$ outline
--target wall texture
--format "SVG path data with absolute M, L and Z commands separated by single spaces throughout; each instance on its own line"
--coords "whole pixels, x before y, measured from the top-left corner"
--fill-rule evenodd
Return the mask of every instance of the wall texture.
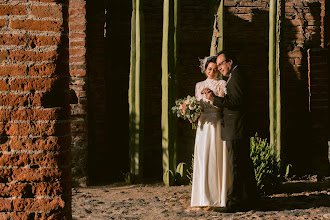
M 73 186 L 86 186 L 88 182 L 87 162 L 88 160 L 88 133 L 87 100 L 87 80 L 86 53 L 87 49 L 86 44 L 86 26 L 87 22 L 86 17 L 86 0 L 69 0 L 69 59 L 70 77 L 71 113 L 71 130 L 72 140 L 71 144 L 72 156 L 72 182 Z
M 68 58 L 68 27 L 67 23 L 68 11 L 68 5 L 67 1 L 54 0 L 2 1 L 0 3 L 0 99 L 0 219 L 71 219 L 71 200 L 70 137 L 69 81 Z
M 129 69 L 131 2 L 120 3 L 112 1 L 104 1 L 97 5 L 93 1 L 71 0 L 69 6 L 71 97 L 71 124 L 74 184 L 83 186 L 89 183 L 123 180 L 123 174 L 128 171 L 128 110 L 127 96 Z M 285 0 L 283 6 L 281 37 L 281 61 L 283 132 L 283 161 L 292 164 L 296 172 L 301 174 L 313 172 L 320 166 L 312 159 L 309 164 L 310 146 L 320 150 L 319 144 L 314 144 L 314 139 L 308 134 L 316 131 L 314 116 L 309 107 L 311 100 L 317 96 L 309 97 L 308 64 L 307 49 L 319 50 L 325 43 L 325 0 L 307 0 L 301 1 Z M 248 72 L 251 88 L 251 112 L 249 120 L 250 136 L 258 133 L 260 137 L 268 137 L 268 16 L 269 0 L 225 0 L 225 48 L 233 50 L 239 54 L 241 68 Z M 160 127 L 161 103 L 161 75 L 162 1 L 155 1 L 145 1 L 143 6 L 145 38 L 145 99 L 144 126 L 145 134 L 143 156 L 144 177 L 149 178 L 161 178 L 161 131 Z M 198 59 L 208 55 L 210 44 L 215 10 L 212 1 L 191 0 L 181 1 L 179 23 L 178 98 L 193 94 L 196 82 L 206 79 L 200 72 Z M 193 151 L 195 133 L 185 121 L 179 120 L 178 161 L 190 162 Z M 328 89 L 317 82 L 312 89 L 321 90 L 323 95 Z M 328 128 L 325 124 L 322 128 L 326 134 Z M 324 65 L 319 71 L 326 74 Z M 325 111 L 329 107 L 321 102 Z M 315 153 L 312 158 L 317 158 L 319 154 Z

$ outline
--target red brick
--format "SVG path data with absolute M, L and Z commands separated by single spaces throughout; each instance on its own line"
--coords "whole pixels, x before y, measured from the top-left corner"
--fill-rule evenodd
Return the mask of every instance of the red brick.
M 86 70 L 74 70 L 70 71 L 70 76 L 86 76 L 87 73 Z
M 44 95 L 44 93 L 35 93 L 33 94 L 29 94 L 29 96 L 28 96 L 32 106 L 41 106 L 42 104 L 42 102 L 41 101 Z
M 30 195 L 32 191 L 32 187 L 30 184 L 24 183 L 3 183 L 1 184 L 0 185 L 0 189 L 1 195 L 5 195 L 7 197 L 13 197 L 28 196 L 32 196 Z
M 69 11 L 69 16 L 85 16 L 86 14 L 86 9 L 84 8 L 77 8 L 79 9 L 70 8 Z
M 47 91 L 51 90 L 54 85 L 54 84 L 57 79 L 58 78 L 30 78 L 26 79 L 15 79 L 11 81 L 11 85 L 10 89 L 12 90 L 21 91 L 29 91 L 33 90 L 38 91 Z
M 11 28 L 16 29 L 25 30 L 44 31 L 48 31 L 59 32 L 64 30 L 63 27 L 63 23 L 62 21 L 58 21 L 38 20 L 13 20 L 11 24 Z
M 24 181 L 31 182 L 29 181 L 47 182 L 63 180 L 69 180 L 70 172 L 70 168 L 63 169 L 53 168 L 40 168 L 36 169 L 24 168 L 15 168 L 17 169 L 12 169 L 12 176 L 11 174 L 12 179 L 16 180 L 17 181 Z
M 36 154 L 34 154 L 30 156 L 31 160 L 31 165 L 32 165 L 40 167 L 61 167 L 70 165 L 70 159 L 71 159 L 67 153 L 63 154 L 57 152 L 55 153 Z
M 70 8 L 85 8 L 86 5 L 86 1 L 74 1 L 70 2 Z
M 8 80 L 0 80 L 0 91 L 8 91 L 9 90 L 9 86 L 7 82 L 6 81 Z
M 36 65 L 30 68 L 29 73 L 29 75 L 38 76 L 52 76 L 56 74 L 56 64 L 52 63 L 48 63 L 50 64 Z
M 86 53 L 86 49 L 70 49 L 69 53 L 71 54 L 69 55 L 85 55 Z
M 51 3 L 65 3 L 68 1 L 66 0 L 29 0 L 32 1 L 38 2 Z
M 69 23 L 72 24 L 86 24 L 86 18 L 84 17 L 69 17 Z
M 8 59 L 9 57 L 9 52 L 7 50 L 4 50 L 0 51 L 0 61 L 4 61 Z
M 85 47 L 86 45 L 86 41 L 70 41 L 70 48 L 73 47 Z
M 9 199 L 0 198 L 0 211 L 11 211 L 12 207 L 12 201 Z
M 7 123 L 4 128 L 6 132 L 7 135 L 12 136 L 27 136 L 29 133 L 29 127 L 30 127 L 28 123 Z
M 57 59 L 58 55 L 56 51 L 43 52 L 39 53 L 40 52 L 26 51 L 11 51 L 10 55 L 12 59 L 12 60 L 17 61 L 54 61 Z
M 27 70 L 26 66 L 20 65 L 16 65 L 18 66 L 0 66 L 0 76 L 4 77 L 5 76 L 21 76 L 26 75 L 26 68 Z
M 15 110 L 11 110 L 10 115 L 10 119 L 13 120 L 50 120 L 63 119 L 68 119 L 70 115 L 69 116 L 69 111 L 68 109 L 58 108 L 47 108 L 45 109 L 27 109 L 23 110 L 19 109 Z
M 0 156 L 0 166 L 25 166 L 31 163 L 29 154 L 3 154 L 1 155 Z
M 21 95 L 11 94 L 9 95 L 4 95 L 0 96 L 0 106 L 8 106 L 12 107 L 25 106 L 28 104 L 28 96 L 25 95 Z
M 10 220 L 26 220 L 35 219 L 35 213 L 23 212 L 11 212 L 10 215 Z
M 10 169 L 0 168 L 0 182 L 8 182 L 12 181 L 12 169 Z
M 41 46 L 54 45 L 58 45 L 62 42 L 60 42 L 61 38 L 60 36 L 53 37 L 45 36 L 31 36 L 30 41 L 29 39 L 29 43 L 30 45 Z
M 84 40 L 86 37 L 86 33 L 74 33 L 70 32 L 69 34 L 69 38 L 72 39 L 80 39 Z
M 41 136 L 45 135 L 50 136 L 56 135 L 54 136 L 61 136 L 68 135 L 70 131 L 70 128 L 69 123 L 46 123 L 39 122 L 35 123 L 32 123 L 30 126 L 30 134 L 34 136 Z
M 51 196 L 60 195 L 62 194 L 64 189 L 66 189 L 67 193 L 69 191 L 65 188 L 69 188 L 65 186 L 65 184 L 58 182 L 49 183 L 45 182 L 42 182 L 38 183 L 34 183 L 32 189 L 33 194 L 37 195 L 38 196 Z M 68 185 L 67 183 L 66 185 Z
M 59 212 L 55 213 L 51 212 L 47 213 L 48 212 L 44 213 L 36 213 L 35 218 L 35 219 L 42 220 L 70 220 L 72 219 L 70 215 L 69 217 L 66 213 Z
M 70 31 L 75 32 L 82 32 L 86 31 L 86 25 L 84 24 L 77 24 L 73 25 L 69 25 Z
M 65 150 L 70 144 L 70 137 L 48 137 L 32 138 L 18 137 L 15 137 L 11 138 L 11 148 L 15 150 L 37 150 L 56 151 Z
M 26 44 L 27 36 L 28 35 L 12 34 L 0 34 L 0 45 L 24 45 Z
M 40 18 L 50 17 L 51 18 L 62 18 L 63 14 L 62 13 L 62 8 L 64 7 L 57 5 L 53 5 L 49 6 L 32 6 L 31 9 L 31 14 L 36 16 Z
M 0 28 L 2 28 L 6 26 L 8 21 L 9 20 L 4 19 L 0 19 Z
M 60 197 L 56 197 L 54 198 L 40 198 L 36 199 L 34 198 L 30 198 L 14 199 L 13 202 L 13 211 L 59 211 L 59 210 L 64 208 L 65 204 L 64 199 L 63 201 Z
M 71 64 L 70 67 L 70 71 L 77 70 L 86 70 L 86 65 L 84 64 Z
M 84 56 L 79 56 L 77 57 L 70 57 L 69 60 L 70 63 L 74 63 L 79 62 L 77 63 L 82 63 L 86 61 L 86 57 Z
M 22 6 L 18 5 L 14 6 L 6 5 L 0 5 L 0 16 L 9 15 L 25 15 L 26 13 L 26 6 Z

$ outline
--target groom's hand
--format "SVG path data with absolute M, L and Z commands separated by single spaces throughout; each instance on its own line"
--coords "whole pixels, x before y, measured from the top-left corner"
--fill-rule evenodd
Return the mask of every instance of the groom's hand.
M 205 92 L 206 98 L 207 99 L 212 102 L 214 101 L 214 98 L 215 96 L 212 90 L 208 90 Z

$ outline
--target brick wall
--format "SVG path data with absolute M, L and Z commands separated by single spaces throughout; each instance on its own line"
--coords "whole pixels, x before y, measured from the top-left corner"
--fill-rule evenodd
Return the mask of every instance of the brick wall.
M 68 120 L 70 116 L 68 93 L 69 80 L 68 61 L 68 51 L 67 2 L 54 0 L 33 0 L 29 1 L 0 1 L 0 117 L 0 219 L 70 219 L 71 214 L 70 155 L 70 128 Z
M 268 137 L 269 126 L 268 79 L 268 31 L 269 27 L 268 20 L 269 15 L 268 10 L 268 1 L 258 0 L 260 1 L 225 1 L 224 32 L 224 37 L 225 49 L 233 50 L 239 57 L 240 68 L 244 70 L 248 74 L 251 93 L 250 94 L 250 115 L 248 124 L 250 135 L 251 137 L 257 132 L 260 137 Z
M 88 158 L 88 128 L 87 105 L 87 91 L 86 56 L 86 0 L 70 0 L 69 5 L 69 63 L 71 80 L 70 78 L 71 100 L 71 130 L 72 140 L 71 144 L 72 156 L 72 182 L 73 186 L 86 186 L 88 182 L 87 166 Z
M 329 75 L 328 62 L 327 57 L 329 52 L 328 48 L 313 48 L 308 51 L 308 69 L 309 91 L 309 109 L 311 120 L 311 126 L 312 130 L 310 135 L 311 135 L 313 146 L 309 151 L 309 153 L 313 167 L 317 168 L 316 174 L 320 175 L 321 177 L 329 175 L 330 169 L 325 165 L 329 164 L 328 151 L 329 129 L 329 92 Z
M 285 19 L 283 23 L 282 48 L 282 104 L 283 126 L 282 130 L 283 138 L 283 162 L 293 164 L 293 169 L 297 174 L 312 173 L 317 173 L 319 169 L 323 169 L 318 165 L 312 163 L 311 156 L 311 147 L 314 152 L 319 152 L 320 145 L 314 141 L 316 140 L 311 134 L 315 134 L 314 119 L 309 111 L 308 63 L 307 52 L 309 48 L 321 48 L 323 45 L 324 34 L 323 19 L 324 11 L 323 0 L 319 1 L 315 0 L 313 1 L 286 1 L 285 6 Z M 314 84 L 314 86 L 318 86 L 320 90 L 324 89 L 320 85 Z

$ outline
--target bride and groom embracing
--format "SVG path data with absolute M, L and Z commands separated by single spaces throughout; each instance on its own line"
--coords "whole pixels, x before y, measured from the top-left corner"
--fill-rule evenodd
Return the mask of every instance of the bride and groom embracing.
M 250 153 L 249 138 L 246 129 L 246 123 L 248 100 L 248 84 L 247 77 L 244 72 L 241 72 L 235 57 L 230 51 L 221 51 L 215 56 L 206 57 L 201 60 L 201 71 L 207 76 L 206 80 L 196 83 L 195 96 L 199 99 L 204 110 L 198 121 L 195 143 L 191 203 L 192 208 L 197 207 L 198 209 L 206 207 L 208 209 L 219 208 L 227 211 L 244 209 L 255 202 L 258 196 L 257 193 L 252 161 L 250 157 Z M 219 74 L 222 74 L 227 81 L 219 79 Z

